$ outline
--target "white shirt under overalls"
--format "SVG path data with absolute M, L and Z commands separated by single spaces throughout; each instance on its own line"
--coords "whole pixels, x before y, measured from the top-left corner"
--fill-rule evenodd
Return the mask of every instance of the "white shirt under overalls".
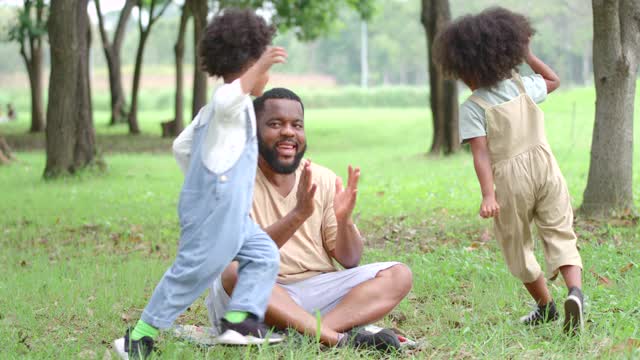
M 185 175 L 189 166 L 194 128 L 201 126 L 212 120 L 203 143 L 203 162 L 208 169 L 217 174 L 221 174 L 232 168 L 242 154 L 247 140 L 245 111 L 249 110 L 251 133 L 255 135 L 256 131 L 256 123 L 255 114 L 250 96 L 242 91 L 240 80 L 238 79 L 229 84 L 223 84 L 215 90 L 212 101 L 202 108 L 193 120 L 179 135 L 173 142 L 173 151 L 176 161 Z M 215 114 L 211 114 L 215 108 Z

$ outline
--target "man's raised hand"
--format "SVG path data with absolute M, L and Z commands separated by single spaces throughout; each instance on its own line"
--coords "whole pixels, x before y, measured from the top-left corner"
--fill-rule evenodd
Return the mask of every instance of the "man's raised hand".
M 305 160 L 299 181 L 296 195 L 297 201 L 295 210 L 306 219 L 312 215 L 315 207 L 314 204 L 314 197 L 317 187 L 317 185 L 312 182 L 312 176 L 311 163 L 309 160 Z
M 334 200 L 334 210 L 337 222 L 343 222 L 350 221 L 352 213 L 355 207 L 357 198 L 357 187 L 360 174 L 360 168 L 353 168 L 349 164 L 348 171 L 348 176 L 347 187 L 343 189 L 343 183 L 341 178 L 337 176 L 335 187 L 336 185 Z

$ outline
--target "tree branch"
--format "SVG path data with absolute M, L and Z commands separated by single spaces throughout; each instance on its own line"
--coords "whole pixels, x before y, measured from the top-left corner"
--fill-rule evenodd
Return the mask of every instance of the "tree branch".
M 127 22 L 135 5 L 135 0 L 126 0 L 124 7 L 121 11 L 117 26 L 115 32 L 113 43 L 113 47 L 119 50 L 123 41 Z
M 165 2 L 162 8 L 159 12 L 154 18 L 153 15 L 153 8 L 156 3 L 156 1 L 154 0 L 152 0 L 152 9 L 150 13 L 150 21 L 148 26 L 151 27 L 152 24 L 162 16 L 165 11 L 171 3 L 171 1 L 165 1 Z
M 100 4 L 100 0 L 94 0 L 95 5 L 98 18 L 98 22 L 99 26 L 98 26 L 101 38 L 103 43 L 103 47 L 107 49 L 111 47 L 111 45 L 109 41 L 108 36 L 105 29 L 103 16 Z

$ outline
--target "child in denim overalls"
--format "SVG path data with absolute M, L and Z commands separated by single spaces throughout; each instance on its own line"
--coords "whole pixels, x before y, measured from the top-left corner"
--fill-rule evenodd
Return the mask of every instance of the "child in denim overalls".
M 470 143 L 476 171 L 483 195 L 480 213 L 483 218 L 494 217 L 496 237 L 511 273 L 523 283 L 536 302 L 535 310 L 520 320 L 525 324 L 534 325 L 558 319 L 559 315 L 533 251 L 534 246 L 530 226 L 534 222 L 543 241 L 547 272 L 552 279 L 561 272 L 570 291 L 564 303 L 565 311 L 564 330 L 572 334 L 583 328 L 583 296 L 581 290 L 582 261 L 576 246 L 576 236 L 572 228 L 573 215 L 567 186 L 545 136 L 543 111 L 536 105 L 559 86 L 559 78 L 549 67 L 532 54 L 529 48 L 529 40 L 534 31 L 525 17 L 502 8 L 492 8 L 477 15 L 462 17 L 451 24 L 439 34 L 434 47 L 434 57 L 447 74 L 463 81 L 474 92 L 460 107 L 460 133 L 462 141 Z M 521 78 L 514 70 L 524 59 L 536 74 Z
M 210 75 L 222 78 L 225 84 L 219 87 L 214 94 L 212 102 L 205 106 L 174 143 L 176 157 L 189 157 L 189 168 L 183 170 L 186 174 L 178 205 L 181 233 L 180 243 L 176 260 L 163 276 L 135 328 L 123 338 L 116 340 L 114 347 L 123 358 L 145 358 L 151 353 L 154 339 L 160 329 L 170 327 L 175 320 L 234 259 L 240 263 L 238 282 L 231 299 L 229 310 L 222 322 L 223 332 L 218 338 L 219 343 L 244 344 L 282 341 L 282 337 L 268 333 L 263 321 L 267 305 L 279 268 L 279 254 L 275 242 L 249 218 L 257 163 L 257 148 L 255 115 L 249 95 L 260 96 L 268 80 L 268 72 L 272 65 L 284 62 L 287 56 L 284 49 L 268 47 L 275 30 L 251 10 L 226 9 L 223 14 L 213 19 L 206 29 L 199 49 L 202 65 Z

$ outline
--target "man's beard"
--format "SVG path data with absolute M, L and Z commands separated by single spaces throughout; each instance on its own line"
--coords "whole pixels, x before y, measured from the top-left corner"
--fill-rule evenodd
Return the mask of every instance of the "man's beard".
M 258 137 L 258 146 L 260 155 L 262 156 L 272 169 L 275 172 L 281 174 L 290 174 L 296 171 L 300 163 L 303 158 L 307 147 L 305 143 L 300 150 L 300 144 L 296 142 L 299 150 L 296 154 L 292 163 L 290 164 L 285 164 L 281 162 L 278 158 L 278 154 L 275 148 L 278 143 L 277 141 L 273 148 L 271 148 L 266 145 L 260 137 Z

